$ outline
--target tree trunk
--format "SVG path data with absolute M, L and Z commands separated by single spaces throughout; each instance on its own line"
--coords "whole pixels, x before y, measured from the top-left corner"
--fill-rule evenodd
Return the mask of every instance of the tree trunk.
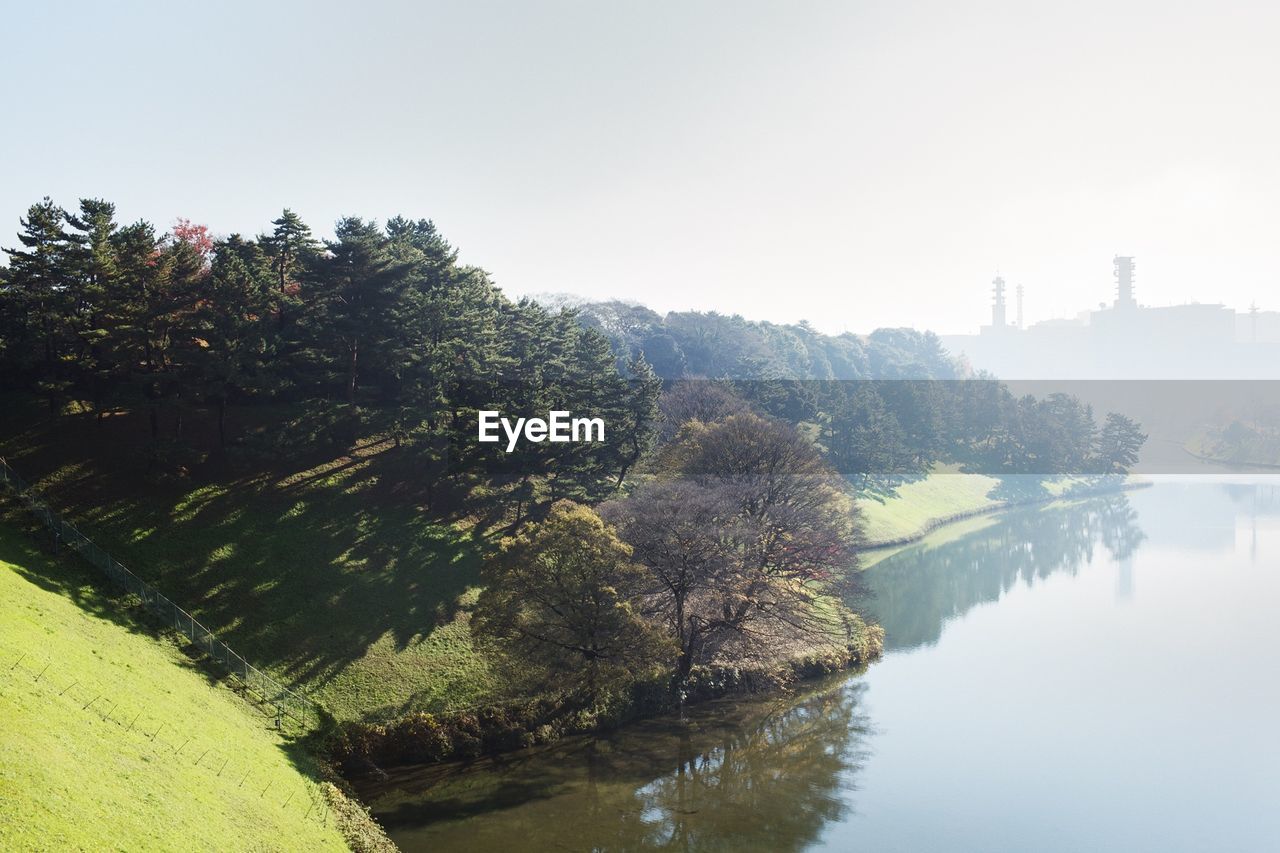
M 349 354 L 347 384 L 346 394 L 348 403 L 354 406 L 357 387 L 358 353 L 358 341 L 353 341 L 348 348 Z

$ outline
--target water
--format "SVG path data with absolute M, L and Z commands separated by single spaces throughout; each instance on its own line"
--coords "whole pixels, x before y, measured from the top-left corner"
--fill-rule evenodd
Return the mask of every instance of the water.
M 1142 491 L 1066 506 L 1020 510 L 945 530 L 867 570 L 876 597 L 870 606 L 887 630 L 887 656 L 862 676 L 845 675 L 781 700 L 719 703 L 695 709 L 687 722 L 651 720 L 606 737 L 584 738 L 466 766 L 410 768 L 361 792 L 404 850 L 680 850 L 1280 851 L 1280 650 L 1274 621 L 1280 604 L 1280 487 L 1255 484 L 1163 482 Z

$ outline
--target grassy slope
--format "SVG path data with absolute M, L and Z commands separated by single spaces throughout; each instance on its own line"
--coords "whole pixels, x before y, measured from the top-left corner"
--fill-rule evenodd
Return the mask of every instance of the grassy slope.
M 1045 500 L 1070 495 L 1074 490 L 1090 487 L 1091 481 L 1083 478 L 1065 477 L 1044 481 L 1032 476 L 991 477 L 986 475 L 961 473 L 952 467 L 941 467 L 923 479 L 900 486 L 890 495 L 866 496 L 857 501 L 866 523 L 867 541 L 873 545 L 915 538 L 950 520 L 1013 504 Z
M 992 495 L 999 482 L 995 477 L 946 471 L 932 474 L 924 479 L 899 486 L 891 496 L 862 498 L 858 502 L 866 523 L 866 536 L 871 543 L 890 541 L 921 534 L 942 519 L 964 513 L 976 512 L 996 506 L 1000 500 Z
M 379 484 L 381 469 L 404 463 L 388 444 L 371 444 L 352 456 L 302 464 L 248 476 L 171 478 L 156 483 L 139 477 L 141 451 L 120 451 L 147 433 L 140 418 L 113 417 L 99 427 L 89 418 L 65 418 L 53 433 L 36 412 L 0 420 L 0 453 L 48 494 L 50 501 L 92 538 L 189 611 L 251 661 L 314 698 L 339 719 L 379 716 L 414 707 L 434 709 L 473 703 L 490 687 L 488 669 L 470 645 L 467 608 L 475 598 L 480 542 L 452 525 L 433 522 L 407 497 L 387 493 Z
M 290 849 L 307 850 L 346 849 L 332 818 L 325 826 L 310 809 L 319 794 L 304 758 L 272 732 L 266 716 L 212 680 L 171 644 L 121 614 L 129 612 L 102 592 L 82 569 L 68 560 L 53 561 L 34 551 L 30 538 L 0 526 L 0 817 L 0 849 Z

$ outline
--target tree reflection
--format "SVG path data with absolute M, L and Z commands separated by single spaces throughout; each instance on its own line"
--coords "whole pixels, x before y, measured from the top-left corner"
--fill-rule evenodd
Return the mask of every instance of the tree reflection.
M 605 737 L 575 739 L 562 745 L 450 771 L 437 769 L 418 777 L 404 771 L 365 795 L 403 850 L 573 849 L 578 850 L 799 850 L 816 842 L 825 824 L 845 817 L 852 805 L 846 795 L 862 761 L 867 723 L 859 710 L 862 682 L 848 680 L 771 702 L 714 703 L 691 710 L 686 721 L 650 720 Z
M 699 745 L 691 734 L 680 738 L 678 763 L 674 771 L 662 775 L 633 792 L 640 808 L 611 848 L 624 849 L 639 846 L 646 849 L 693 850 L 741 849 L 744 844 L 772 850 L 798 850 L 816 841 L 825 823 L 845 817 L 851 803 L 841 794 L 851 786 L 853 773 L 862 758 L 861 739 L 867 727 L 856 711 L 856 699 L 863 685 L 852 682 L 839 689 L 811 695 L 788 707 L 774 710 L 756 722 L 715 743 Z
M 1116 494 L 1075 503 L 1009 511 L 990 526 L 950 542 L 934 545 L 924 542 L 888 557 L 866 572 L 870 598 L 862 604 L 886 630 L 886 650 L 902 650 L 937 642 L 947 621 L 961 615 L 977 604 L 996 601 L 1019 580 L 1028 584 L 1058 572 L 1075 573 L 1081 565 L 1090 561 L 1099 543 L 1117 562 L 1129 559 L 1146 537 L 1137 524 L 1137 514 L 1126 495 Z

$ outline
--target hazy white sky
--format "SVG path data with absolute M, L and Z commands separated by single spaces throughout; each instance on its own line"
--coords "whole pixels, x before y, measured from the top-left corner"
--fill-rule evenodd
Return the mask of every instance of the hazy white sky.
M 990 280 L 997 273 L 1026 286 L 1028 320 L 1068 314 L 1111 298 L 1110 256 L 1138 255 L 1138 299 L 1151 305 L 1195 300 L 1280 309 L 1280 11 L 1266 3 L 644 2 L 347 3 L 23 4 L 5 9 L 0 37 L 0 245 L 11 246 L 19 214 L 44 194 L 68 206 L 86 194 L 116 200 L 122 219 L 191 217 L 221 232 L 257 233 L 287 204 L 323 233 L 342 215 L 432 217 L 470 262 L 486 267 L 511 294 L 557 291 L 637 299 L 660 310 L 699 308 L 787 322 L 804 318 L 833 333 L 895 324 L 964 332 L 987 320 Z

